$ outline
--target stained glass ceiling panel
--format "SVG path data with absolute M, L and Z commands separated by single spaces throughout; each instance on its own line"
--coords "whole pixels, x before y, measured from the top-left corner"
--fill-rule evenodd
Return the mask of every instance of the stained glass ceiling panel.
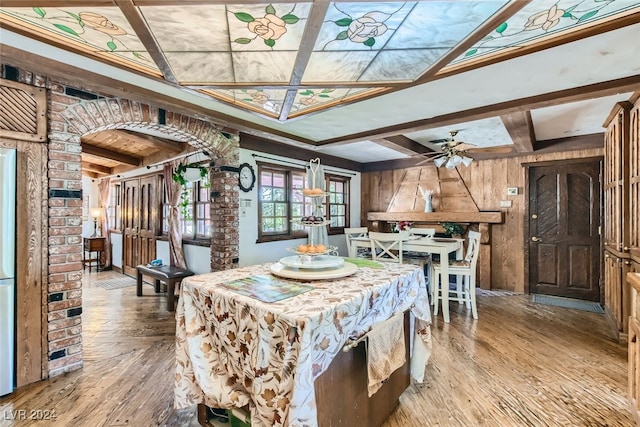
M 159 69 L 127 20 L 118 7 L 66 7 L 62 8 L 40 7 L 27 7 L 23 8 L 0 8 L 0 22 L 12 24 L 20 29 L 59 44 L 103 58 L 121 65 L 156 75 L 160 74 Z
M 635 13 L 640 6 L 640 2 L 636 0 L 534 0 L 515 14 L 452 62 L 452 66 L 483 59 L 520 48 L 579 31 L 588 27 L 621 17 L 626 14 Z M 453 67 L 445 67 L 444 72 Z
M 395 81 L 411 81 L 417 78 L 446 53 L 465 38 L 507 2 L 503 1 L 409 2 L 379 3 L 332 3 L 328 10 L 303 79 L 304 83 L 335 81 L 368 81 L 372 82 Z M 345 74 L 336 73 L 337 69 Z
M 572 41 L 572 33 L 584 34 L 586 30 L 609 31 L 622 17 L 625 22 L 640 16 L 640 0 L 533 0 L 529 2 L 510 0 L 437 0 L 402 2 L 328 2 L 319 0 L 294 3 L 227 3 L 215 0 L 183 3 L 177 0 L 146 1 L 139 8 L 133 0 L 114 0 L 112 7 L 96 7 L 94 0 L 68 2 L 74 7 L 0 7 L 0 23 L 4 27 L 72 51 L 188 87 L 227 103 L 280 121 L 426 82 L 436 73 L 456 72 L 511 58 L 524 51 L 533 51 Z M 458 57 L 447 65 L 443 60 L 448 55 Z M 24 0 L 30 6 L 36 3 Z

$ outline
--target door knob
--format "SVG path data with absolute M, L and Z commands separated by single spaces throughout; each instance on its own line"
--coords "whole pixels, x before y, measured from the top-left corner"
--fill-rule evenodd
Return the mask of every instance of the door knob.
M 535 236 L 534 236 L 530 239 L 534 242 L 542 242 L 542 239 L 539 238 Z

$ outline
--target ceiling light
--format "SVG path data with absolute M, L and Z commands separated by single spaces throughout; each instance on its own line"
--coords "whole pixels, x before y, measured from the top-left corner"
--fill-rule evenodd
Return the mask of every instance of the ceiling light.
M 472 163 L 473 159 L 469 157 L 463 156 L 462 158 L 462 162 L 467 168 Z
M 435 166 L 439 168 L 440 167 L 447 161 L 447 158 L 443 156 L 443 157 L 436 158 L 434 161 Z

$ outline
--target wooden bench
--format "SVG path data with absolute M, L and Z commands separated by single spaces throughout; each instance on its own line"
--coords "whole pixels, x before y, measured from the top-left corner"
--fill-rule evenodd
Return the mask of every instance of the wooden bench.
M 153 277 L 155 281 L 155 292 L 160 293 L 160 281 L 166 283 L 167 289 L 167 311 L 174 311 L 175 291 L 176 282 L 179 285 L 183 278 L 194 275 L 193 271 L 177 267 L 164 265 L 162 266 L 153 266 L 139 265 L 136 267 L 137 273 L 137 296 L 142 296 L 143 275 L 145 275 Z

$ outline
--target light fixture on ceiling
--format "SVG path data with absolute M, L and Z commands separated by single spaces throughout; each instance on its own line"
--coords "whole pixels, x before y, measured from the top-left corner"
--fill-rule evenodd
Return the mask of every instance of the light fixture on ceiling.
M 462 149 L 455 148 L 462 143 L 454 140 L 454 138 L 458 133 L 457 129 L 449 131 L 450 137 L 444 141 L 442 148 L 442 152 L 440 155 L 433 158 L 434 165 L 439 168 L 443 166 L 448 169 L 453 169 L 460 165 L 469 166 L 473 160 L 472 158 L 465 155 L 466 151 Z

